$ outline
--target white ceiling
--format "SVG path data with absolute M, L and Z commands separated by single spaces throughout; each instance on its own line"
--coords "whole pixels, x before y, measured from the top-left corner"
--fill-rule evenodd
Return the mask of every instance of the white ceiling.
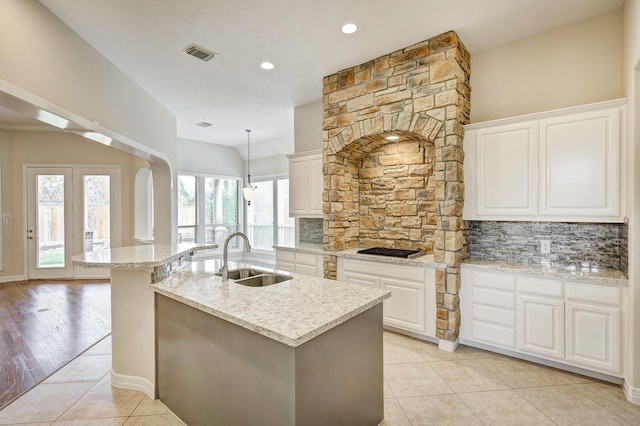
M 179 137 L 238 147 L 242 155 L 246 149 L 246 129 L 251 129 L 252 158 L 293 152 L 293 107 L 321 100 L 322 77 L 421 41 L 449 30 L 455 30 L 472 54 L 496 46 L 619 8 L 623 0 L 266 0 L 39 0 L 49 9 L 83 38 L 176 115 Z M 208 63 L 184 54 L 183 49 L 193 42 L 220 54 Z M 351 36 L 341 33 L 340 28 L 347 21 L 359 25 L 359 31 Z M 265 72 L 258 65 L 265 60 L 273 62 L 276 68 Z M 202 121 L 214 123 L 208 129 L 194 125 Z

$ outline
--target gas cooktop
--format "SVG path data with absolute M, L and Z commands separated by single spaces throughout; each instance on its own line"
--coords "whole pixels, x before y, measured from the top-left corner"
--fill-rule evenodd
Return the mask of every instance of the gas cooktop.
M 364 254 L 377 255 L 394 257 L 405 258 L 413 258 L 423 255 L 419 250 L 410 250 L 396 249 L 380 247 L 372 247 L 374 248 L 363 249 L 358 251 L 357 253 Z

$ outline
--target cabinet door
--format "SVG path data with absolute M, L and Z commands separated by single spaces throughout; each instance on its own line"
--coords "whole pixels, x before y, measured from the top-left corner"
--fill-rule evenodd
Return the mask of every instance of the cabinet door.
M 619 375 L 621 371 L 621 320 L 620 309 L 572 302 L 566 302 L 566 331 L 567 335 L 566 358 L 571 363 L 591 369 Z
M 396 326 L 408 330 L 424 333 L 425 329 L 425 296 L 424 294 L 425 288 L 424 284 L 405 282 L 383 278 L 382 277 L 381 282 L 383 289 L 391 291 L 391 297 L 384 302 L 384 323 L 392 326 Z
M 379 277 L 348 271 L 343 271 L 338 278 L 338 280 L 345 281 L 349 283 L 375 288 L 380 288 L 381 286 Z
M 615 108 L 567 115 L 540 121 L 540 147 L 541 169 L 540 192 L 541 206 L 540 215 L 545 216 L 572 216 L 586 220 L 595 217 L 611 217 L 613 221 L 621 219 L 620 202 L 620 109 Z
M 503 216 L 527 216 L 536 215 L 538 209 L 537 186 L 538 152 L 538 128 L 535 122 L 518 123 L 477 130 L 476 139 L 476 154 L 475 193 L 476 213 L 479 218 L 490 216 L 498 217 Z
M 314 155 L 309 157 L 308 170 L 308 182 L 309 186 L 308 193 L 308 205 L 309 213 L 314 214 L 322 214 L 323 210 L 322 206 L 323 202 L 323 188 L 322 155 Z
M 316 267 L 314 264 L 313 266 L 302 264 L 296 263 L 295 268 L 295 272 L 299 274 L 316 277 L 317 273 Z
M 518 294 L 517 299 L 517 330 L 516 334 L 518 343 L 517 347 L 519 351 L 556 359 L 565 359 L 565 350 L 564 303 L 562 299 L 545 298 Z
M 289 164 L 289 203 L 290 215 L 301 214 L 307 212 L 308 206 L 308 191 L 307 187 L 308 179 L 308 159 L 305 157 L 290 159 Z
M 295 264 L 290 262 L 280 261 L 276 260 L 276 269 L 281 271 L 290 272 L 296 272 L 295 269 Z

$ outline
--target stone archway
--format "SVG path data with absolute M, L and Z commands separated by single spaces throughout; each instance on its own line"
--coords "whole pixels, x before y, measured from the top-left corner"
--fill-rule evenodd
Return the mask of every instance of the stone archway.
M 457 339 L 460 317 L 458 292 L 460 285 L 460 263 L 466 255 L 466 227 L 462 220 L 462 207 L 464 199 L 463 168 L 463 125 L 469 122 L 470 100 L 470 75 L 469 54 L 455 33 L 450 32 L 323 78 L 323 156 L 324 178 L 323 211 L 324 249 L 334 251 L 374 245 L 402 248 L 412 246 L 433 253 L 435 261 L 444 265 L 436 269 L 437 337 L 452 340 Z M 336 256 L 326 256 L 324 276 L 335 279 Z M 388 136 L 398 136 L 397 141 L 389 142 Z

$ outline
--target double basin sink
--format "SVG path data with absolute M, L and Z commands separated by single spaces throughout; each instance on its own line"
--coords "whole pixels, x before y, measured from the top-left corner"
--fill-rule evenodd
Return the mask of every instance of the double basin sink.
M 293 279 L 293 277 L 288 275 L 273 273 L 256 269 L 248 268 L 239 268 L 239 269 L 228 270 L 228 278 L 235 283 L 251 287 L 262 287 L 271 285 Z M 214 275 L 222 276 L 222 272 L 219 272 Z

